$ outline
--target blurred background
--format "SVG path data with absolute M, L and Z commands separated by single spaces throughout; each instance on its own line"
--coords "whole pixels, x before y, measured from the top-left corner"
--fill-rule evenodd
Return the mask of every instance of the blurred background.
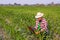
M 37 12 L 43 12 L 44 14 L 44 19 L 45 17 L 48 23 L 49 34 L 46 38 L 46 40 L 60 40 L 60 0 L 0 0 L 0 40 L 43 40 L 43 37 L 46 35 L 41 36 L 39 33 L 39 35 L 31 34 L 28 28 L 28 26 L 30 26 L 34 27 L 35 25 L 35 20 L 36 22 L 35 16 Z

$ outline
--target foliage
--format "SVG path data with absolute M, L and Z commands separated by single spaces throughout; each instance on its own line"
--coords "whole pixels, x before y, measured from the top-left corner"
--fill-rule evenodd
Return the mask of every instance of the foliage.
M 45 17 L 48 23 L 48 26 L 50 33 L 47 37 L 46 39 L 49 40 L 53 39 L 51 40 L 56 40 L 55 37 L 56 39 L 56 35 L 60 35 L 60 30 L 59 32 L 60 28 L 60 6 L 49 6 L 45 7 L 41 6 L 43 7 L 37 6 L 0 6 L 0 26 L 2 26 L 10 37 L 11 37 L 11 40 L 37 40 L 42 39 L 40 40 L 44 39 L 42 37 L 38 35 L 39 38 L 36 37 L 38 36 L 34 34 L 30 34 L 30 32 L 27 27 L 30 26 L 34 27 L 35 25 L 35 16 L 37 12 L 43 12 L 44 14 L 44 19 Z M 59 38 L 58 36 L 57 40 Z M 44 36 L 44 35 L 43 34 L 43 36 Z

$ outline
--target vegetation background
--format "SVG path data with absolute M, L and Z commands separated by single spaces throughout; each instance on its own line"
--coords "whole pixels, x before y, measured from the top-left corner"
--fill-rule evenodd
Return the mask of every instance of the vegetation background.
M 60 40 L 60 6 L 0 6 L 0 28 L 3 28 L 5 32 L 5 33 L 2 38 L 2 36 L 0 36 L 0 40 L 1 39 L 4 37 L 5 39 L 3 40 L 37 40 L 42 40 L 44 35 L 42 36 L 39 35 L 30 34 L 30 32 L 27 27 L 30 26 L 34 27 L 35 25 L 35 16 L 37 12 L 43 12 L 44 14 L 44 19 L 45 17 L 48 23 L 48 27 L 50 32 L 46 39 L 47 40 Z M 39 39 L 37 37 L 38 35 L 39 38 Z M 0 32 L 1 32 L 1 31 L 0 30 Z

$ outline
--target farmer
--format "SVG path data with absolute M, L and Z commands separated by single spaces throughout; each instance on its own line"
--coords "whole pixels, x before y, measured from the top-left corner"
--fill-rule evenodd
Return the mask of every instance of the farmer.
M 28 27 L 30 31 L 31 31 L 35 34 L 37 35 L 38 34 L 43 34 L 44 32 L 44 35 L 43 40 L 46 40 L 46 37 L 48 33 L 47 22 L 45 18 L 43 18 L 43 16 L 44 14 L 40 12 L 39 11 L 35 17 L 36 19 L 36 26 L 34 28 L 30 27 Z M 36 30 L 38 31 L 35 31 Z
M 42 32 L 48 32 L 47 23 L 46 19 L 44 18 L 43 17 L 44 14 L 40 12 L 39 11 L 35 17 L 36 19 L 36 26 L 34 28 L 30 27 L 29 28 L 30 30 L 36 34 L 38 34 Z M 37 32 L 33 30 L 39 30 Z
M 38 34 L 42 32 L 48 32 L 47 23 L 46 19 L 44 18 L 43 17 L 44 14 L 40 12 L 39 11 L 35 17 L 36 19 L 36 26 L 34 27 L 37 31 L 37 29 L 40 30 L 34 33 L 37 34 Z

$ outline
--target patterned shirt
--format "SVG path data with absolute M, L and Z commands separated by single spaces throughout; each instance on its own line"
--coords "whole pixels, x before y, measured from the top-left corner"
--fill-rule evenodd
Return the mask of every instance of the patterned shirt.
M 43 18 L 40 23 L 41 29 L 43 29 L 47 30 L 47 23 L 46 19 Z M 37 20 L 36 19 L 36 24 L 35 29 L 39 28 L 38 27 L 38 25 L 39 21 Z

